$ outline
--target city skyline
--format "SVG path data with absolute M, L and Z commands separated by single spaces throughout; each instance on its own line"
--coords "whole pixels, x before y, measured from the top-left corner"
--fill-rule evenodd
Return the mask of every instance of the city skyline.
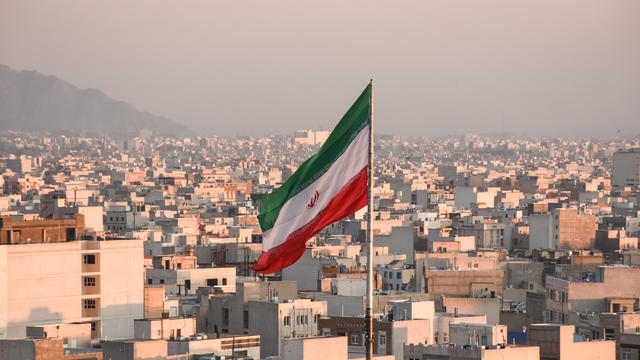
M 497 360 L 640 360 L 640 29 L 638 0 L 412 0 L 242 1 L 204 0 L 168 1 L 0 0 L 0 360 Z
M 640 109 L 636 106 L 640 89 L 640 47 L 640 25 L 635 20 L 640 4 L 633 1 L 512 2 L 496 0 L 453 5 L 438 1 L 427 3 L 403 2 L 389 8 L 380 3 L 345 2 L 327 4 L 191 2 L 183 6 L 152 2 L 91 3 L 68 1 L 49 3 L 6 1 L 0 5 L 0 62 L 19 70 L 34 70 L 59 77 L 81 88 L 98 88 L 113 98 L 129 102 L 140 109 L 170 118 L 206 135 L 262 135 L 302 128 L 330 129 L 333 120 L 345 113 L 345 104 L 373 75 L 378 88 L 378 134 L 439 136 L 471 133 L 505 133 L 534 136 L 582 136 L 632 134 L 640 133 Z

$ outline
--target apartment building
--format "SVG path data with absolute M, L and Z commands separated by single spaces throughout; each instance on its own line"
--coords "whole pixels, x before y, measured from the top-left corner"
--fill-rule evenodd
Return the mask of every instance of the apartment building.
M 402 359 L 403 344 L 413 344 L 424 343 L 428 341 L 431 333 L 430 325 L 431 321 L 428 319 L 423 319 L 388 321 L 373 319 L 373 325 L 374 339 L 373 350 L 374 354 L 383 355 L 393 355 L 396 360 Z M 365 340 L 364 327 L 365 321 L 363 317 L 352 317 L 333 316 L 329 317 L 324 317 L 319 319 L 318 326 L 324 336 L 348 336 L 348 350 L 350 354 L 365 354 Z
M 616 360 L 615 341 L 611 340 L 587 341 L 579 337 L 574 336 L 575 330 L 574 325 L 542 324 L 532 324 L 527 331 L 527 345 L 540 347 L 540 359 L 549 360 Z
M 470 224 L 460 224 L 457 228 L 457 234 L 460 236 L 473 236 L 475 239 L 475 246 L 480 249 L 503 248 L 505 244 L 504 241 L 505 225 L 494 220 L 486 220 L 477 222 Z
M 529 220 L 530 224 L 529 245 L 530 249 L 587 249 L 592 247 L 595 238 L 596 224 L 596 219 L 594 215 L 588 214 L 579 214 L 577 209 L 565 208 L 559 208 L 553 210 L 549 213 L 531 215 Z
M 427 292 L 435 296 L 446 295 L 490 297 L 501 296 L 503 291 L 504 271 L 491 269 L 483 270 L 478 269 L 474 270 L 450 270 L 428 269 L 426 276 Z
M 261 301 L 249 301 L 247 305 L 247 316 L 249 333 L 259 334 L 261 338 L 261 356 L 278 356 L 281 351 L 281 341 L 285 339 L 310 337 L 319 335 L 319 318 L 327 315 L 327 304 L 323 301 L 312 301 L 308 299 L 296 299 L 285 302 Z M 229 313 L 222 309 L 223 325 Z
M 560 278 L 547 276 L 546 281 L 545 322 L 568 324 L 570 312 L 584 313 L 627 312 L 639 310 L 640 292 L 640 268 L 619 265 L 617 266 L 598 266 L 593 277 L 577 278 Z
M 633 187 L 640 186 L 640 149 L 638 148 L 628 150 L 615 152 L 613 155 L 613 165 L 611 183 L 612 187 L 621 190 L 628 186 L 629 187 Z
M 133 320 L 143 317 L 143 295 L 144 277 L 142 240 L 112 240 L 107 241 L 75 241 L 55 243 L 9 245 L 0 245 L 0 339 L 25 337 L 27 326 L 79 322 L 91 323 L 91 338 L 116 339 L 133 337 Z

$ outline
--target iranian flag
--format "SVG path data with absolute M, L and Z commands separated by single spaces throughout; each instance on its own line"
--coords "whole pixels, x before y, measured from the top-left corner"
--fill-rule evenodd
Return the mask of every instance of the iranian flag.
M 317 153 L 305 161 L 291 177 L 279 188 L 264 197 L 260 203 L 258 219 L 263 232 L 262 252 L 257 262 L 251 269 L 260 273 L 274 273 L 296 262 L 303 254 L 308 240 L 328 225 L 352 214 L 366 205 L 368 201 L 368 159 L 372 86 L 369 84 L 341 120 Z

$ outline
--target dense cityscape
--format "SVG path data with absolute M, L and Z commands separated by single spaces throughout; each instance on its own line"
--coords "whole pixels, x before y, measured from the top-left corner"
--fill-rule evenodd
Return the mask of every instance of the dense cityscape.
M 308 241 L 303 257 L 277 273 L 263 275 L 250 270 L 262 252 L 262 232 L 257 216 L 261 198 L 281 186 L 326 140 L 330 131 L 299 130 L 292 134 L 261 137 L 158 137 L 145 130 L 134 136 L 108 137 L 73 134 L 2 133 L 0 141 L 0 359 L 174 359 L 197 360 L 228 359 L 365 359 L 366 207 L 324 229 Z M 374 263 L 373 336 L 375 358 L 400 360 L 433 359 L 640 359 L 640 139 L 580 139 L 474 135 L 434 138 L 409 138 L 381 135 L 375 137 L 373 204 Z

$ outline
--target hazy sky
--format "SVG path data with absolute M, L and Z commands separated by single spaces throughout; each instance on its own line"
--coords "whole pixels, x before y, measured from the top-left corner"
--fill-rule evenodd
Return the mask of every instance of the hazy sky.
M 636 134 L 640 133 L 640 0 L 562 0 L 322 1 L 162 1 L 158 0 L 50 1 L 0 0 L 0 62 L 22 71 L 29 69 L 57 76 L 77 86 L 99 88 L 112 97 L 188 125 L 199 132 L 223 135 L 289 133 L 298 128 L 332 128 L 373 75 L 376 86 L 376 128 L 378 133 L 434 136 L 472 132 L 508 132 L 553 135 Z

